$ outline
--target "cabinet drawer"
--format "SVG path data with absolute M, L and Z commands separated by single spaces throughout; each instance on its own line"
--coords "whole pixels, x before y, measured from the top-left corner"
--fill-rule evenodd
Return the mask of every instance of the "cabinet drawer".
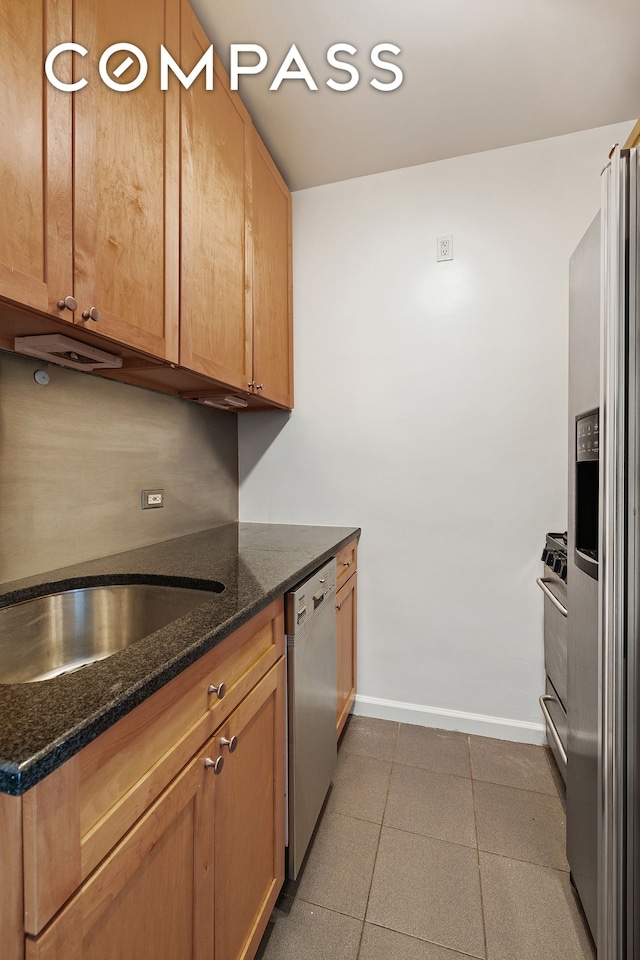
M 23 797 L 26 930 L 37 934 L 80 884 L 102 860 L 215 730 L 284 652 L 283 600 L 279 598 L 81 751 Z M 222 700 L 208 689 L 224 682 L 226 690 Z
M 354 539 L 340 549 L 336 556 L 337 576 L 337 581 L 336 585 L 337 591 L 344 584 L 355 571 L 357 567 L 357 539 Z

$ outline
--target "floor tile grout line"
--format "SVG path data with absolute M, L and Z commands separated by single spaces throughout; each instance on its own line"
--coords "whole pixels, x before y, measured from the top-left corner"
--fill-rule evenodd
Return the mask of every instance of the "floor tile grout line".
M 476 836 L 476 844 L 467 844 L 426 833 L 421 833 L 414 830 L 410 830 L 382 821 L 369 820 L 339 811 L 327 811 L 327 815 L 340 817 L 346 819 L 351 819 L 396 832 L 435 841 L 468 850 L 475 850 L 479 853 L 483 853 L 500 858 L 556 871 L 564 874 L 569 873 L 569 867 L 565 868 L 522 858 L 511 854 L 500 853 L 496 851 L 482 848 L 477 837 L 477 824 L 475 810 L 475 797 L 472 789 L 474 829 Z M 389 776 L 391 781 L 392 769 Z M 387 799 L 389 791 L 388 786 Z
M 466 776 L 443 769 L 394 759 L 391 762 L 373 754 L 357 753 L 348 749 L 344 752 L 352 756 L 357 756 L 378 762 L 385 763 L 393 763 L 399 766 L 422 770 L 426 772 L 439 774 L 445 776 L 454 777 L 461 780 L 471 780 L 520 791 L 553 798 L 562 802 L 562 799 L 555 788 L 555 783 L 553 792 L 549 792 L 528 786 L 519 786 L 514 784 L 485 779 L 478 776 Z
M 569 875 L 570 871 L 570 867 L 564 868 L 557 867 L 546 864 L 542 864 L 536 861 L 526 860 L 510 855 L 503 854 L 488 850 L 484 850 L 478 847 L 478 853 L 480 853 L 516 863 L 528 865 L 547 870 L 552 870 L 560 874 Z
M 487 934 L 483 891 L 481 865 L 480 864 L 480 853 L 477 824 L 474 780 L 471 776 L 472 807 L 473 811 L 474 828 L 476 841 L 476 854 L 478 877 L 478 883 L 480 899 L 481 915 L 483 931 L 484 949 L 485 958 L 488 960 L 488 951 Z M 471 770 L 471 745 L 470 736 L 468 736 L 469 765 Z
M 386 829 L 411 836 L 430 840 L 468 850 L 477 850 L 477 844 L 470 845 L 427 834 L 401 828 L 390 824 L 383 821 L 380 825 Z
M 362 940 L 364 933 L 364 924 L 366 920 L 373 880 L 378 859 L 379 850 L 381 835 L 391 783 L 393 771 L 393 765 L 400 729 L 400 725 L 398 722 L 397 726 L 395 739 L 391 756 L 391 761 L 384 804 L 382 812 L 382 819 L 379 827 L 378 838 L 374 860 L 364 911 L 364 918 L 356 955 L 356 960 L 359 958 L 362 944 Z
M 427 939 L 413 934 L 409 934 L 393 927 L 387 927 L 381 924 L 364 920 L 371 926 L 397 934 L 422 944 L 428 944 L 440 947 L 460 957 L 469 958 L 469 960 L 486 960 L 486 958 L 481 958 L 476 955 L 457 950 L 437 941 Z

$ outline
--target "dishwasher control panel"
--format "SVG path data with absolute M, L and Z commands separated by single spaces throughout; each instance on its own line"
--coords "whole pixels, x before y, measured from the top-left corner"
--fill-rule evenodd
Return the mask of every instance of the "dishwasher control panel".
M 336 566 L 335 559 L 333 558 L 313 573 L 296 588 L 285 595 L 285 631 L 288 636 L 292 636 L 323 606 L 334 601 L 336 584 Z

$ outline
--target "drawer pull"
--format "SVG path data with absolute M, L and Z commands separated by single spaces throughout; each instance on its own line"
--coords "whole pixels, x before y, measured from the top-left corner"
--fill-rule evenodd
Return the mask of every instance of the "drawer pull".
M 220 746 L 221 750 L 224 746 L 227 746 L 231 754 L 236 750 L 238 743 L 238 739 L 237 735 L 232 735 L 230 739 L 224 737 L 220 738 Z
M 218 685 L 211 684 L 208 688 L 208 693 L 212 695 L 214 692 L 219 700 L 223 699 L 226 693 L 226 684 L 223 682 Z
M 222 756 L 218 756 L 215 761 L 208 757 L 205 760 L 205 768 L 213 768 L 214 775 L 218 775 L 222 771 L 224 764 L 224 759 Z

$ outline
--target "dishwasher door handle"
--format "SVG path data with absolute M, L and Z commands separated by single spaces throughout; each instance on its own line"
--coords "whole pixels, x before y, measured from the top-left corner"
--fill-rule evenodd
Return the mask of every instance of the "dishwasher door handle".
M 547 583 L 554 582 L 548 579 L 538 578 L 537 577 L 536 582 L 542 590 L 543 592 L 564 617 L 567 617 L 567 608 L 559 601 L 548 587 Z
M 322 590 L 318 592 L 313 596 L 314 609 L 316 609 L 323 601 L 326 595 L 326 590 Z

